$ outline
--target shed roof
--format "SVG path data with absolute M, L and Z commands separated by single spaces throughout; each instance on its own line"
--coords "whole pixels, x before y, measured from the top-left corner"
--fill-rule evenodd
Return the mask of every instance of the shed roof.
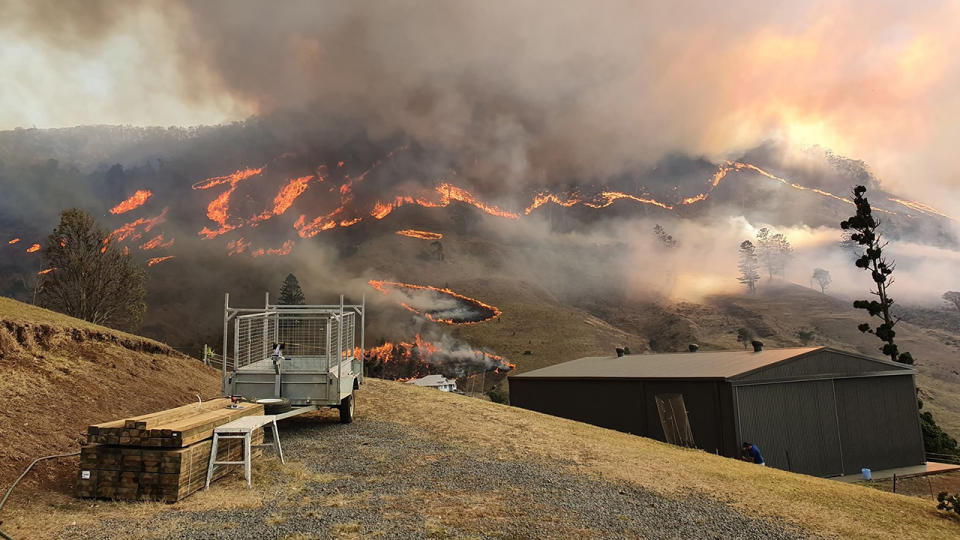
M 889 370 L 913 370 L 905 365 L 854 354 L 825 347 L 804 347 L 800 348 L 765 349 L 759 353 L 751 350 L 717 351 L 631 355 L 620 357 L 587 357 L 511 376 L 511 378 L 631 378 L 654 379 L 730 379 L 753 371 L 812 353 L 826 350 L 882 364 Z

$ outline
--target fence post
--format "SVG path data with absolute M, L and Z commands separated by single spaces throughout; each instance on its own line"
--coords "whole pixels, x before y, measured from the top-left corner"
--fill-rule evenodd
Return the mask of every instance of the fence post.
M 895 472 L 893 475 L 893 477 L 892 492 L 895 493 L 897 492 L 897 476 Z

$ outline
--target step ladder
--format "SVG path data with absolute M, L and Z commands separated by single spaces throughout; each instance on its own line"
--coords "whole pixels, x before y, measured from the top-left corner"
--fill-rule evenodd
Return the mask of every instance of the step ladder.
M 256 447 L 263 447 L 270 446 L 274 447 L 280 458 L 281 462 L 285 464 L 279 438 L 275 415 L 260 415 L 256 416 L 247 416 L 215 428 L 208 467 L 205 488 L 209 488 L 214 472 L 219 465 L 243 465 L 245 478 L 247 482 L 247 487 L 251 488 L 251 448 Z M 243 461 L 217 461 L 218 444 L 221 439 L 244 439 Z M 259 445 L 251 445 L 251 438 L 254 431 L 259 428 L 268 428 L 272 429 L 273 442 Z

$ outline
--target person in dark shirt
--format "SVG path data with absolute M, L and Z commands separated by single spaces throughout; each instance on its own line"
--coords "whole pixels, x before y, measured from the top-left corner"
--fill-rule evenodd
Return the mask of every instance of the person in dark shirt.
M 750 442 L 743 442 L 743 460 L 751 462 L 765 467 L 765 462 L 758 448 Z

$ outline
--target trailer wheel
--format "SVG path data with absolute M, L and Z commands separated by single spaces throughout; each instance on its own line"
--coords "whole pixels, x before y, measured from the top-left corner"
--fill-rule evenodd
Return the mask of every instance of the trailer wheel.
M 352 423 L 355 409 L 355 404 L 354 395 L 352 394 L 342 399 L 341 403 L 338 408 L 340 413 L 340 423 L 347 424 Z
M 281 398 L 268 398 L 257 400 L 257 403 L 264 405 L 264 414 L 269 415 L 281 414 L 281 413 L 289 411 L 292 407 L 289 399 Z

